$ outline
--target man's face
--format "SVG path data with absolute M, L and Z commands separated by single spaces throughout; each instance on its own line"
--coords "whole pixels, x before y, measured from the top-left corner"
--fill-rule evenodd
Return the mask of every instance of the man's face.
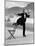
M 25 12 L 27 13 L 28 12 L 25 8 Z

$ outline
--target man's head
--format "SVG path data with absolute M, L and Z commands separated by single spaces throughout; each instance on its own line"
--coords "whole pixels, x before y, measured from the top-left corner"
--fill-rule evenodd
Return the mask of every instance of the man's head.
M 28 18 L 31 16 L 28 14 L 28 10 L 27 9 L 23 9 L 24 16 L 25 14 L 27 19 Z

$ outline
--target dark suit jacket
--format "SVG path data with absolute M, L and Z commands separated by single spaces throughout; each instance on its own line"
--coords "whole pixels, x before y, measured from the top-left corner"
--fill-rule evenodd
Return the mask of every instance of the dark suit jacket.
M 30 16 L 26 13 L 25 12 L 26 17 L 25 19 L 24 17 L 24 13 L 17 14 L 20 16 L 23 16 L 17 20 L 17 24 L 19 25 L 23 25 L 26 21 L 27 16 L 28 17 Z

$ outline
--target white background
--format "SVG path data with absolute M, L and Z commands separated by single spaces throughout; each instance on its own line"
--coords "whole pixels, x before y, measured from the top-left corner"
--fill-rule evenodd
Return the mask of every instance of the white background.
M 4 0 L 0 0 L 0 46 L 4 46 L 4 13 L 5 15 L 4 6 Z M 15 45 L 18 46 L 35 46 L 35 45 L 31 44 L 27 44 L 29 45 Z M 22 1 L 26 1 L 35 2 L 34 0 L 21 0 Z M 13 0 L 15 1 L 17 0 Z M 19 0 L 19 1 L 20 1 L 20 0 Z

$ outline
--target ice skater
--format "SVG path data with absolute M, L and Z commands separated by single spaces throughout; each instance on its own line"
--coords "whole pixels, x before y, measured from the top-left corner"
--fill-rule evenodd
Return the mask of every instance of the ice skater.
M 16 23 L 13 24 L 17 26 L 19 25 L 22 25 L 23 27 L 23 37 L 26 37 L 25 31 L 25 27 L 26 19 L 30 17 L 30 15 L 28 15 L 24 10 L 23 13 L 18 13 L 17 15 L 22 17 L 18 19 Z

